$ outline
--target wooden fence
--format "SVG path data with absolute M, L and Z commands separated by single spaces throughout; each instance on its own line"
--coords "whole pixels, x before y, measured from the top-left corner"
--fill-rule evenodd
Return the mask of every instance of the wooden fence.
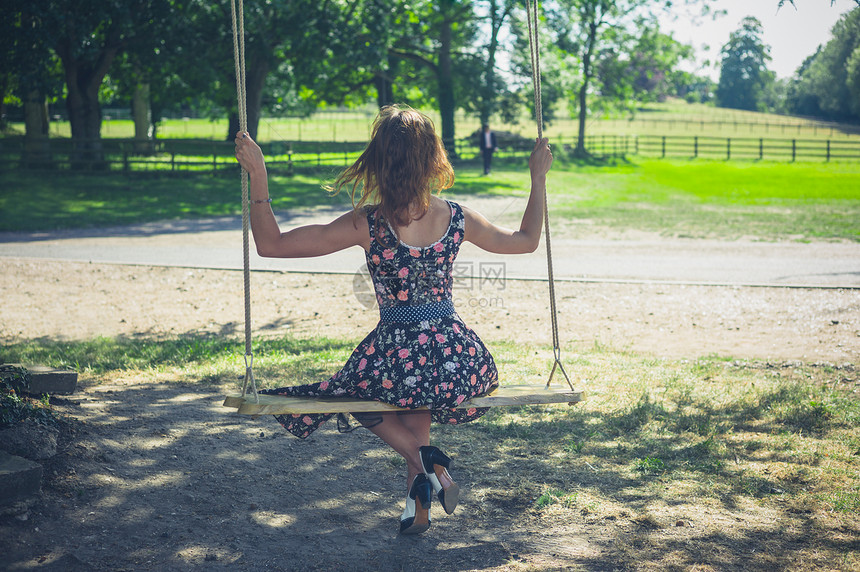
M 636 136 L 633 154 L 646 157 L 675 158 L 698 158 L 730 160 L 737 159 L 747 160 L 794 161 L 822 161 L 843 160 L 856 161 L 860 160 L 860 141 L 801 139 L 711 137 L 689 136 L 654 136 Z
M 20 138 L 0 138 L 0 169 L 25 168 L 63 170 L 69 169 L 106 172 L 228 172 L 236 169 L 233 143 L 207 140 L 170 140 L 148 141 L 105 139 L 79 142 L 68 139 L 42 139 L 35 145 Z M 593 156 L 603 158 L 639 157 L 689 159 L 795 161 L 860 161 L 860 141 L 641 135 L 637 136 L 611 135 L 595 135 L 586 137 L 586 148 Z M 276 141 L 262 144 L 268 165 L 275 170 L 291 172 L 295 167 L 310 166 L 342 167 L 354 161 L 364 149 L 365 142 L 300 142 Z M 524 138 L 499 142 L 498 157 L 527 157 L 533 142 Z M 479 153 L 471 140 L 458 140 L 455 144 L 455 159 L 468 161 L 477 158 Z M 563 149 L 560 158 L 570 154 L 576 145 L 577 138 L 560 136 L 553 140 L 556 149 Z

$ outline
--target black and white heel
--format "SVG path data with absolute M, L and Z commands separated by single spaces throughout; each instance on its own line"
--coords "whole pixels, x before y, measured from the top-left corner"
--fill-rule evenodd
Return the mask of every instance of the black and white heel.
M 432 495 L 432 488 L 430 482 L 424 474 L 419 474 L 414 478 L 406 500 L 406 505 L 400 520 L 400 534 L 417 534 L 422 533 L 429 529 L 431 523 L 430 518 L 430 510 Z
M 444 509 L 447 514 L 452 514 L 457 506 L 459 498 L 459 488 L 457 484 L 453 482 L 447 470 L 450 466 L 451 459 L 434 446 L 423 446 L 419 448 L 419 452 L 426 477 L 432 487 Z M 440 476 L 444 475 L 450 481 L 450 485 L 446 488 L 441 484 Z

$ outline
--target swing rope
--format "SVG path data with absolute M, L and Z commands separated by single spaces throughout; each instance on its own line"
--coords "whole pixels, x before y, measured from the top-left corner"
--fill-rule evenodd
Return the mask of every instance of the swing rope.
M 571 389 L 574 390 L 572 383 L 561 361 L 561 353 L 559 337 L 551 242 L 550 222 L 549 218 L 546 187 L 544 187 L 544 216 L 545 236 L 548 276 L 554 363 L 545 387 L 548 388 L 557 369 L 561 372 Z M 535 105 L 535 114 L 538 138 L 543 137 L 542 99 L 541 86 L 540 52 L 538 23 L 538 3 L 527 0 L 526 4 L 532 77 Z
M 243 248 L 243 263 L 245 318 L 245 353 L 244 357 L 246 370 L 243 383 L 242 396 L 246 394 L 250 382 L 255 398 L 259 404 L 259 397 L 253 373 L 253 359 L 251 329 L 250 270 L 249 211 L 249 181 L 248 172 L 242 167 L 241 174 Z M 245 72 L 244 15 L 243 0 L 231 0 L 232 27 L 239 127 L 241 132 L 245 132 L 247 128 L 247 106 Z

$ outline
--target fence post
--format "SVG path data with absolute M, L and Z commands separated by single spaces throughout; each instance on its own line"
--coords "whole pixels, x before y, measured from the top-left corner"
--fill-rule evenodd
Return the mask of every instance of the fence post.
M 698 158 L 698 136 L 694 136 L 694 158 Z
M 828 139 L 826 142 L 826 161 L 829 162 L 831 157 L 831 141 Z
M 639 137 L 638 133 L 635 137 L 634 144 L 635 155 L 639 155 Z
M 727 155 L 726 159 L 729 160 L 730 160 L 731 156 L 731 138 L 727 138 Z
M 666 137 L 664 134 L 661 139 L 661 158 L 665 158 L 666 156 Z
M 792 162 L 795 162 L 796 158 L 796 139 L 792 139 Z
M 760 138 L 759 143 L 759 160 L 763 160 L 763 138 Z

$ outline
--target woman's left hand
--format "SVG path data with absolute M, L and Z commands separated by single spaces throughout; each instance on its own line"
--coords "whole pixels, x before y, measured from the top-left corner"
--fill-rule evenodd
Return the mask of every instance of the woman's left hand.
M 265 160 L 261 148 L 251 137 L 247 132 L 239 132 L 235 139 L 235 156 L 242 167 L 251 175 L 265 171 Z

